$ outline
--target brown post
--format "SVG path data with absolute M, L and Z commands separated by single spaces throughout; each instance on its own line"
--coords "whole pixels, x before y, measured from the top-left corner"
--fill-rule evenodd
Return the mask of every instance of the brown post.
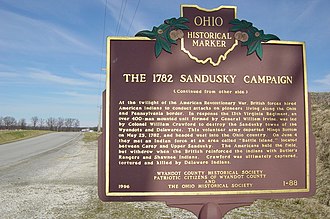
M 223 217 L 224 216 L 221 211 L 219 205 L 215 203 L 210 203 L 212 202 L 205 204 L 202 208 L 199 214 L 199 219 L 219 219 Z

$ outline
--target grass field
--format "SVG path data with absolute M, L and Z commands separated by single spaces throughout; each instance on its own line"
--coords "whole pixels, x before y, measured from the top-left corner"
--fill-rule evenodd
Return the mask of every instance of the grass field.
M 3 144 L 12 142 L 25 139 L 34 137 L 45 134 L 49 133 L 51 131 L 33 130 L 2 130 L 4 131 L 0 131 L 0 144 Z
M 36 130 L 4 130 L 0 131 L 0 144 L 3 144 L 21 140 L 34 137 L 45 134 L 50 133 L 50 131 Z M 83 141 L 87 143 L 88 142 L 96 141 L 101 133 L 95 132 L 88 132 L 84 133 Z
M 98 137 L 102 134 L 99 132 L 85 132 L 84 134 L 83 141 L 86 143 L 94 141 L 97 141 Z

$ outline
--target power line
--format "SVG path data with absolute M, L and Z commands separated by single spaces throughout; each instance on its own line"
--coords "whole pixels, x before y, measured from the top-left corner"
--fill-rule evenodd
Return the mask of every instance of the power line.
M 121 26 L 121 25 L 123 18 L 127 3 L 127 0 L 123 0 L 125 1 L 122 1 L 121 8 L 119 16 L 119 20 L 117 24 L 116 33 L 115 35 L 117 36 L 119 33 Z
M 106 39 L 105 38 L 106 24 L 107 12 L 107 8 L 108 0 L 105 0 L 104 14 L 103 25 L 102 43 L 102 51 L 101 55 L 102 53 L 101 64 L 100 69 L 104 68 L 103 67 L 102 64 L 104 60 L 105 56 L 104 47 L 105 49 L 105 43 Z M 100 79 L 101 81 L 101 76 Z
M 121 6 L 120 10 L 117 24 L 115 34 L 116 36 L 119 28 L 119 21 L 122 13 L 123 5 L 123 3 L 125 2 L 121 1 Z
M 99 90 L 101 90 L 101 84 L 103 72 L 103 65 L 105 58 L 105 46 L 106 38 L 105 40 L 106 24 L 107 16 L 108 0 L 105 0 L 104 13 L 103 25 L 102 42 L 102 56 L 100 65 L 99 84 Z M 126 9 L 127 1 L 128 0 L 123 0 L 121 4 L 121 6 L 118 21 L 116 29 L 115 35 L 118 35 L 120 31 L 121 25 L 124 15 Z M 131 28 L 137 12 L 141 0 L 139 0 L 135 9 L 134 14 L 130 23 L 127 34 L 127 36 Z M 102 106 L 102 102 L 101 105 L 96 106 L 99 108 L 99 114 L 98 131 L 100 131 L 100 122 Z
M 100 63 L 99 83 L 99 91 L 101 90 L 101 86 L 102 78 L 103 73 L 102 72 L 103 66 L 102 66 L 105 59 L 105 51 L 104 53 L 106 39 L 105 38 L 106 22 L 107 14 L 107 10 L 108 0 L 105 0 L 104 12 L 103 27 L 102 40 L 101 38 L 102 44 L 102 51 L 101 53 L 102 55 Z M 101 104 L 97 106 L 97 107 L 99 111 L 98 120 L 98 132 L 100 132 L 101 128 L 101 121 L 102 103 L 102 94 L 101 96 Z
M 101 88 L 102 74 L 102 70 L 104 66 L 103 65 L 105 58 L 105 44 L 106 40 L 105 38 L 106 26 L 107 14 L 107 10 L 108 0 L 105 0 L 104 12 L 103 27 L 102 40 L 101 38 L 102 44 L 102 50 L 101 54 L 102 54 L 100 65 L 100 69 L 99 86 L 99 91 Z
M 129 27 L 126 35 L 128 35 L 130 31 L 134 20 L 139 6 L 140 5 L 140 1 L 142 0 L 139 0 L 137 5 L 133 16 Z

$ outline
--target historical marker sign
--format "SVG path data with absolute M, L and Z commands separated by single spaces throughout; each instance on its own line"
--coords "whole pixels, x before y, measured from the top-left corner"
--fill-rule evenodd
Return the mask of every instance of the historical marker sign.
M 210 202 L 223 203 L 246 202 L 261 198 L 303 197 L 313 194 L 315 187 L 315 146 L 311 138 L 306 68 L 305 44 L 300 42 L 274 41 L 261 43 L 276 36 L 264 33 L 245 21 L 236 19 L 236 7 L 222 7 L 212 10 L 202 9 L 196 6 L 182 6 L 182 19 L 167 20 L 164 25 L 142 33 L 155 37 L 153 41 L 144 37 L 121 38 L 117 37 L 109 37 L 107 54 L 107 86 L 104 98 L 104 128 L 99 151 L 99 193 L 102 200 L 107 201 L 160 200 L 176 203 L 193 204 Z M 183 39 L 172 45 L 170 41 L 161 41 L 169 26 L 176 31 L 182 27 L 183 31 Z

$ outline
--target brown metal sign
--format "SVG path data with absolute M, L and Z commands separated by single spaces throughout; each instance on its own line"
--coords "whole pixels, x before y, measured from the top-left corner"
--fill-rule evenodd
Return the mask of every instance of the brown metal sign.
M 218 66 L 211 63 L 204 64 L 182 51 L 183 46 L 179 40 L 178 45 L 171 47 L 171 53 L 163 53 L 156 59 L 155 54 L 155 41 L 140 37 L 124 38 L 108 37 L 107 52 L 107 85 L 104 97 L 103 134 L 99 146 L 99 193 L 102 200 L 108 201 L 160 200 L 174 203 L 195 204 L 213 201 L 217 203 L 239 203 L 252 201 L 258 198 L 271 198 L 304 197 L 313 194 L 315 187 L 315 146 L 311 133 L 307 87 L 305 44 L 300 42 L 273 41 L 260 44 L 262 49 L 255 47 L 258 56 L 247 55 L 247 48 L 238 45 L 228 53 Z M 196 57 L 209 56 L 204 50 L 199 56 L 198 48 L 194 48 Z M 194 30 L 184 30 L 184 40 L 186 44 L 187 33 Z M 215 57 L 219 57 L 217 53 L 211 53 Z M 204 12 L 200 15 L 193 16 L 206 16 Z M 223 16 L 217 13 L 216 17 Z

